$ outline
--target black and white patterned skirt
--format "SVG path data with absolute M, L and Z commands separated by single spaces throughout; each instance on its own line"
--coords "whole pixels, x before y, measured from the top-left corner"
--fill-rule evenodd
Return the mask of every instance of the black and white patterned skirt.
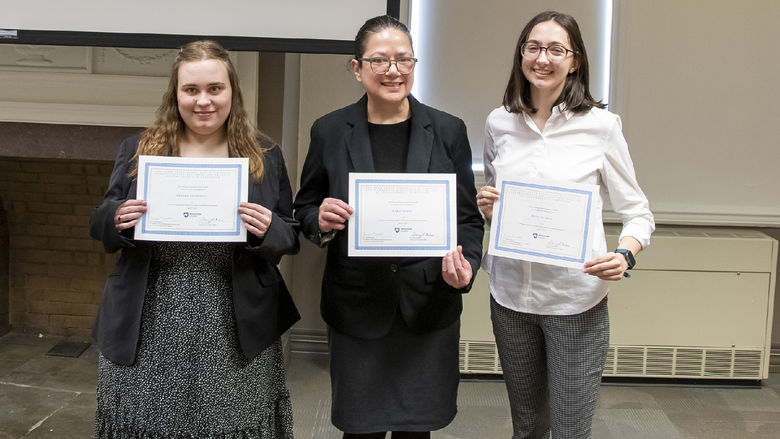
M 230 244 L 184 243 L 162 242 L 155 245 L 143 311 L 136 363 L 130 366 L 116 365 L 100 355 L 99 362 L 95 438 L 174 438 L 267 439 L 292 438 L 292 410 L 285 380 L 280 341 L 276 342 L 250 362 L 240 354 L 232 305 L 231 253 Z

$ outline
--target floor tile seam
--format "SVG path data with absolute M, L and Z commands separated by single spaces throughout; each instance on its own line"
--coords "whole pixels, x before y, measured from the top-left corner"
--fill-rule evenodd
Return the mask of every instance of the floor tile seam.
M 81 394 L 81 392 L 65 391 L 66 392 L 75 394 L 74 396 L 61 404 L 55 409 L 53 411 L 30 427 L 27 431 L 21 438 L 27 437 L 33 432 L 45 423 L 46 421 L 54 416 L 68 406 L 72 402 L 76 400 Z M 29 386 L 22 386 L 27 387 L 39 388 L 41 387 Z
M 49 414 L 29 428 L 27 432 L 22 436 L 23 438 L 28 436 L 34 431 L 42 425 L 50 418 L 56 414 L 60 411 L 66 406 L 62 405 Z
M 76 390 L 61 389 L 52 387 L 40 386 L 25 384 L 11 382 L 5 381 L 0 380 L 0 385 L 5 385 L 22 388 L 27 388 L 39 390 L 50 391 L 64 393 L 71 393 L 75 395 L 74 398 L 79 396 L 82 394 L 94 394 L 93 392 L 75 391 Z

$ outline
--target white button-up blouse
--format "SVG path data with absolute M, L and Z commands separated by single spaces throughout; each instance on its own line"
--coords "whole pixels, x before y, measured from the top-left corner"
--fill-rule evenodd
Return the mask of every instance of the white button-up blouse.
M 654 228 L 654 221 L 647 199 L 638 185 L 626 142 L 623 136 L 620 117 L 604 109 L 593 108 L 586 113 L 576 114 L 569 111 L 561 104 L 554 109 L 541 132 L 528 114 L 509 113 L 503 106 L 493 110 L 487 118 L 485 131 L 484 160 L 485 177 L 488 185 L 495 187 L 497 176 L 520 178 L 527 177 L 599 185 L 599 196 L 595 200 L 595 213 L 592 258 L 607 252 L 602 216 L 603 198 L 608 195 L 613 210 L 621 216 L 623 227 L 620 237 L 631 236 L 647 247 Z M 490 291 L 495 300 L 504 307 L 521 312 L 552 315 L 568 315 L 584 312 L 601 301 L 608 293 L 608 282 L 584 273 L 582 268 L 574 269 L 487 255 L 483 260 L 483 267 L 490 275 Z

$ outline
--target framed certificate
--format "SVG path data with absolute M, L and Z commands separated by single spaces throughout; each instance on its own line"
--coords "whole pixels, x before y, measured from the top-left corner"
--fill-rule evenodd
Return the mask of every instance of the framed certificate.
M 147 210 L 135 228 L 135 239 L 160 241 L 241 242 L 246 241 L 246 230 L 238 213 L 239 203 L 248 199 L 248 158 L 191 158 L 148 156 L 139 156 L 138 171 L 137 198 L 147 200 Z
M 399 256 L 404 257 L 427 256 L 442 256 L 457 246 L 456 207 L 456 185 L 455 174 L 367 173 L 349 173 L 349 203 L 355 210 L 348 224 L 348 256 Z
M 579 268 L 591 257 L 592 226 L 594 215 L 594 199 L 598 194 L 598 186 L 572 183 L 565 183 L 531 179 L 513 180 L 499 178 L 497 185 L 502 197 L 494 204 L 488 254 L 566 267 Z

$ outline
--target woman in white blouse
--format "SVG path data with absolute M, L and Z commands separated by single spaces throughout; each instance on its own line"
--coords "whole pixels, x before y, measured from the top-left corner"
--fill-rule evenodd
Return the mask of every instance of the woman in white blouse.
M 490 275 L 491 317 L 511 407 L 514 432 L 513 438 L 552 438 L 591 438 L 591 424 L 609 341 L 609 322 L 607 308 L 608 281 L 620 281 L 634 265 L 634 256 L 648 245 L 654 224 L 648 201 L 639 187 L 618 116 L 603 109 L 604 105 L 591 97 L 588 87 L 588 60 L 578 25 L 570 15 L 549 11 L 535 16 L 524 28 L 518 41 L 512 70 L 502 105 L 487 117 L 484 152 L 486 186 L 481 188 L 477 196 L 479 208 L 488 220 L 492 220 L 493 204 L 501 195 L 494 186 L 498 177 L 545 179 L 598 185 L 600 194 L 594 201 L 595 223 L 591 252 L 594 257 L 580 270 L 487 255 L 482 265 Z M 608 252 L 601 219 L 602 199 L 606 195 L 624 223 L 617 250 Z

